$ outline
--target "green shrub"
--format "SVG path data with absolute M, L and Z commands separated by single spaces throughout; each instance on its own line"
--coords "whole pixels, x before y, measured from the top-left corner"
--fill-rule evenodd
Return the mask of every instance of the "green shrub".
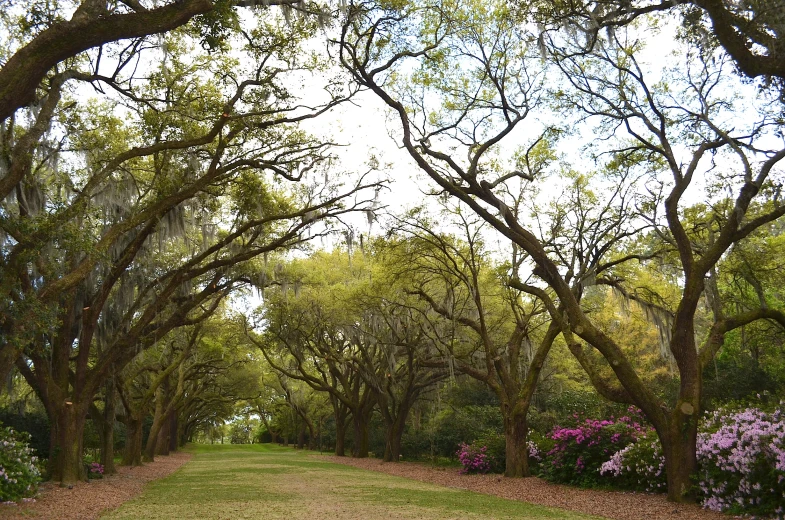
M 462 443 L 472 444 L 480 435 L 490 430 L 501 430 L 503 426 L 500 410 L 498 406 L 472 406 L 443 410 L 432 419 L 431 429 L 434 454 L 440 456 L 455 457 L 457 451 Z
M 462 444 L 459 452 L 459 460 L 461 453 L 467 453 L 472 454 L 479 453 L 483 455 L 484 464 L 488 469 L 484 472 L 499 473 L 504 473 L 506 468 L 506 440 L 505 435 L 497 431 L 489 430 L 482 434 L 470 445 Z M 542 456 L 543 451 L 535 439 L 541 440 L 542 436 L 530 431 L 530 438 L 527 444 L 528 450 L 530 468 L 532 472 L 536 472 L 539 466 Z M 470 456 L 465 455 L 463 459 L 472 460 Z M 464 469 L 468 469 L 464 463 Z M 540 441 L 547 445 L 547 442 Z
M 624 415 L 627 406 L 609 402 L 601 397 L 593 390 L 584 391 L 571 389 L 556 394 L 552 394 L 546 397 L 543 408 L 550 415 L 554 416 L 558 424 L 563 426 L 575 424 L 575 417 L 607 417 Z M 539 417 L 531 416 L 529 420 L 532 428 L 542 431 L 548 431 L 552 428 L 540 429 L 538 423 Z
M 33 451 L 29 446 L 29 434 L 22 432 L 16 432 L 10 428 L 0 426 L 0 502 L 11 501 L 17 501 L 34 495 L 41 478 L 41 474 L 37 465 L 38 459 L 33 455 Z
M 431 442 L 428 433 L 422 429 L 418 430 L 411 428 L 406 428 L 401 439 L 401 451 L 405 458 L 410 460 L 423 459 L 429 459 L 431 456 Z
M 505 469 L 506 455 L 506 440 L 504 435 L 496 431 L 487 431 L 481 435 L 472 443 L 472 447 L 486 447 L 485 453 L 487 457 L 490 472 L 495 473 L 504 473 Z
M 104 466 L 98 462 L 97 454 L 85 454 L 83 457 L 83 465 L 88 479 L 102 479 L 104 474 Z
M 49 421 L 46 415 L 43 411 L 37 411 L 20 413 L 19 411 L 11 409 L 0 409 L 0 423 L 13 429 L 18 432 L 27 432 L 30 436 L 29 446 L 35 450 L 35 454 L 41 459 L 47 459 L 49 456 L 50 442 L 50 430 Z
M 540 432 L 544 434 L 553 430 L 553 429 L 559 422 L 559 417 L 552 411 L 542 411 L 533 407 L 528 411 L 527 420 L 529 429 L 536 432 Z

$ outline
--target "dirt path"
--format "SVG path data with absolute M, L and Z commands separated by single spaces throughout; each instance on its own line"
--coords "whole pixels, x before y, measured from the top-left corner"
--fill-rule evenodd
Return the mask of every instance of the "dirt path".
M 0 518 L 7 520 L 18 520 L 34 518 L 65 520 L 93 520 L 99 518 L 102 512 L 116 507 L 140 494 L 145 484 L 151 481 L 165 477 L 177 470 L 191 458 L 191 453 L 177 452 L 169 456 L 158 456 L 154 462 L 140 467 L 118 467 L 118 474 L 101 479 L 77 484 L 71 489 L 61 487 L 53 483 L 44 483 L 39 490 L 39 495 L 35 501 L 16 506 L 0 505 Z
M 509 479 L 496 475 L 460 475 L 458 470 L 432 467 L 424 464 L 403 462 L 399 463 L 383 463 L 377 459 L 354 459 L 346 457 L 316 456 L 332 462 L 449 487 L 469 490 L 498 497 L 565 509 L 582 513 L 620 520 L 730 520 L 730 516 L 702 509 L 696 505 L 685 505 L 668 502 L 664 495 L 582 489 L 548 483 L 538 478 Z

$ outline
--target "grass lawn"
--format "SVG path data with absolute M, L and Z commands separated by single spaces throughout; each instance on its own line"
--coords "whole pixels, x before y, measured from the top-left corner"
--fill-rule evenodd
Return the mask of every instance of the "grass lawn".
M 176 473 L 164 479 L 150 483 L 140 497 L 126 503 L 102 518 L 113 519 L 260 519 L 269 520 L 328 519 L 461 519 L 468 518 L 525 520 L 530 519 L 589 519 L 594 517 L 429 484 L 326 462 L 291 449 L 266 444 L 262 445 L 199 445 L 193 447 L 194 458 Z

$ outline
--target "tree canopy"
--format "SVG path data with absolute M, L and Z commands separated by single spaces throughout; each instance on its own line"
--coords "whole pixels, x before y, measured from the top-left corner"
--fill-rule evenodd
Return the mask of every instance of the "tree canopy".
M 124 464 L 139 464 L 190 440 L 280 440 L 314 448 L 325 441 L 335 453 L 397 461 L 408 451 L 436 455 L 437 445 L 481 439 L 502 449 L 506 476 L 528 476 L 534 439 L 567 415 L 566 396 L 575 391 L 597 413 L 633 404 L 655 431 L 664 458 L 669 499 L 692 499 L 700 415 L 724 402 L 784 388 L 785 309 L 781 292 L 785 91 L 785 4 L 780 0 L 481 2 L 474 0 L 366 0 L 326 4 L 301 0 L 72 0 L 0 1 L 0 379 L 8 381 L 0 405 L 26 408 L 33 393 L 50 426 L 48 476 L 65 484 L 83 478 L 86 430 L 96 430 L 104 463 L 111 465 L 116 424 L 124 425 Z M 386 180 L 368 143 L 339 143 L 337 124 L 318 126 L 335 108 L 365 103 L 371 96 L 385 105 L 388 133 L 412 163 L 392 165 Z M 407 182 L 411 164 L 425 197 L 410 208 L 387 203 L 385 185 Z M 482 431 L 449 430 L 469 408 L 481 419 Z M 368 156 L 366 170 L 343 165 L 343 147 Z M 446 411 L 443 402 L 469 401 Z

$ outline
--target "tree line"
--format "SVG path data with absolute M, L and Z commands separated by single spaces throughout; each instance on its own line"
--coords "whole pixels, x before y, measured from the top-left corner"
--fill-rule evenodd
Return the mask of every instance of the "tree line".
M 275 287 L 259 319 L 235 324 L 279 374 L 277 389 L 295 402 L 296 380 L 326 395 L 335 419 L 338 453 L 343 431 L 352 426 L 354 456 L 367 455 L 367 420 L 376 409 L 386 425 L 385 460 L 397 460 L 403 428 L 414 403 L 441 381 L 463 374 L 487 384 L 499 401 L 507 441 L 507 475 L 526 475 L 527 414 L 552 345 L 563 342 L 603 398 L 638 406 L 656 430 L 665 454 L 669 499 L 688 499 L 706 371 L 731 339 L 750 346 L 748 331 L 785 325 L 777 288 L 777 245 L 782 214 L 782 14 L 781 1 L 741 4 L 720 0 L 652 3 L 627 1 L 482 3 L 469 1 L 308 3 L 189 0 L 166 2 L 84 0 L 80 2 L 4 2 L 0 79 L 0 239 L 3 295 L 0 328 L 0 376 L 21 374 L 43 404 L 51 426 L 50 476 L 66 484 L 82 477 L 83 430 L 87 417 L 109 416 L 118 395 L 135 447 L 126 462 L 137 463 L 141 448 L 139 421 L 152 413 L 153 428 L 144 453 L 164 452 L 179 409 L 182 424 L 210 420 L 197 403 L 227 362 L 204 353 L 204 329 L 237 291 Z M 335 229 L 346 212 L 373 210 L 376 181 L 361 175 L 343 186 L 331 144 L 303 132 L 300 122 L 320 116 L 364 89 L 382 99 L 398 122 L 397 140 L 434 188 L 457 232 L 438 231 L 439 224 L 416 212 L 399 216 L 387 242 L 367 243 L 371 265 L 362 268 L 357 254 L 340 283 L 293 276 L 279 256 Z M 677 391 L 658 392 L 651 368 L 627 342 L 625 328 L 600 311 L 611 296 L 652 323 Z M 326 83 L 322 99 L 301 99 L 294 85 L 336 63 L 345 75 Z M 673 31 L 674 51 L 659 68 L 650 64 L 652 41 Z M 496 232 L 505 262 L 491 261 L 483 233 Z M 329 53 L 312 52 L 310 43 L 326 34 Z M 582 140 L 584 162 L 566 152 Z

